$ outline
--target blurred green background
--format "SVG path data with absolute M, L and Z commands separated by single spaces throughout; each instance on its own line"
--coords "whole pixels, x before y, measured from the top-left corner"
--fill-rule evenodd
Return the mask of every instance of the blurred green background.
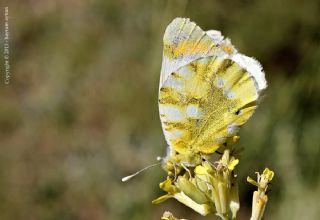
M 156 161 L 156 156 L 165 154 L 166 147 L 159 120 L 157 105 L 157 96 L 162 53 L 162 37 L 166 26 L 176 17 L 189 17 L 205 30 L 217 29 L 232 40 L 240 52 L 257 58 L 263 65 L 269 85 L 258 109 L 249 122 L 241 129 L 239 147 L 245 147 L 238 169 L 241 203 L 239 219 L 249 219 L 253 187 L 246 183 L 246 177 L 266 167 L 274 170 L 276 174 L 271 189 L 265 219 L 280 220 L 319 219 L 320 213 L 320 164 L 320 2 L 316 0 L 237 0 L 218 1 L 188 0 L 120 0 L 116 1 L 91 0 L 87 1 L 65 0 L 50 1 L 32 0 L 24 1 L 8 0 L 0 6 L 9 6 L 10 58 L 12 79 L 9 85 L 5 85 L 2 80 L 0 88 L 0 220 L 125 220 L 158 219 L 166 209 L 181 218 L 196 219 L 216 219 L 216 216 L 202 217 L 173 200 L 156 206 L 151 204 L 151 200 L 162 194 L 157 184 L 165 178 L 165 173 L 159 166 L 123 184 L 120 178 Z M 1 7 L 1 45 L 3 45 L 3 7 Z M 1 59 L 1 79 L 5 76 Z

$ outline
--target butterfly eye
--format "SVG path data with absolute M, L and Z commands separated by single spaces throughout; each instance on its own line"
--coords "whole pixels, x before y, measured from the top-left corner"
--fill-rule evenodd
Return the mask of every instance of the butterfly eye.
M 241 111 L 239 108 L 235 113 L 237 115 L 239 115 Z

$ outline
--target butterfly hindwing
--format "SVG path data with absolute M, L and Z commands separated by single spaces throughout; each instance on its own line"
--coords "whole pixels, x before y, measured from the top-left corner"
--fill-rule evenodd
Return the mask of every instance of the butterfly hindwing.
M 255 80 L 249 72 L 243 68 L 237 63 L 231 59 L 226 59 L 215 56 L 210 56 L 195 60 L 171 73 L 160 89 L 159 96 L 159 103 L 160 117 L 167 142 L 173 149 L 182 154 L 197 152 L 208 154 L 212 153 L 225 142 L 227 138 L 236 135 L 240 126 L 244 124 L 253 113 L 256 106 L 256 101 L 258 98 L 258 92 Z

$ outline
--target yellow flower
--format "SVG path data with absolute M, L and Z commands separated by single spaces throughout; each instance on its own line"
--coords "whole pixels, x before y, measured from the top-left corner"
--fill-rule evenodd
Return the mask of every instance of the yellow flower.
M 247 177 L 247 181 L 252 184 L 256 186 L 261 190 L 266 192 L 268 184 L 272 180 L 274 176 L 274 172 L 266 168 L 263 172 L 263 173 L 261 176 L 258 172 L 257 175 L 257 181 L 253 180 L 251 177 Z
M 258 220 L 262 219 L 266 205 L 268 200 L 268 196 L 266 194 L 269 182 L 273 179 L 275 173 L 267 168 L 266 167 L 261 176 L 258 172 L 257 175 L 257 181 L 256 181 L 249 177 L 247 177 L 247 181 L 252 184 L 258 187 L 258 190 L 254 192 L 253 196 L 252 207 L 252 212 L 251 219 L 249 220 Z
M 239 160 L 230 155 L 230 150 L 225 150 L 223 155 L 220 160 L 213 165 L 208 161 L 204 161 L 199 165 L 195 167 L 188 167 L 183 174 L 179 173 L 179 176 L 173 180 L 169 177 L 164 182 L 160 183 L 160 188 L 164 190 L 168 194 L 158 198 L 153 201 L 153 204 L 157 204 L 166 200 L 169 198 L 174 198 L 202 215 L 207 215 L 210 213 L 214 213 L 224 219 L 227 219 L 229 212 L 231 211 L 234 220 L 237 212 L 240 207 L 238 195 L 238 188 L 233 170 L 239 162 Z

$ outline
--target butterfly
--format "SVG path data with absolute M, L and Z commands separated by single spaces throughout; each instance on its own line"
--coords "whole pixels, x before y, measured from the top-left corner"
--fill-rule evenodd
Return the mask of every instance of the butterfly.
M 203 215 L 214 213 L 221 216 L 231 210 L 233 218 L 239 208 L 239 202 L 233 169 L 240 162 L 229 152 L 239 138 L 238 133 L 240 128 L 252 115 L 257 107 L 258 101 L 262 91 L 267 87 L 265 75 L 259 62 L 238 52 L 228 38 L 224 38 L 218 30 L 204 31 L 188 18 L 176 18 L 166 28 L 163 40 L 163 57 L 160 78 L 158 98 L 160 119 L 164 135 L 168 146 L 166 156 L 160 159 L 163 167 L 168 175 L 166 180 L 160 183 L 160 188 L 168 193 L 152 201 L 155 205 L 170 198 L 174 198 Z M 225 148 L 223 155 L 218 162 L 218 167 L 211 163 L 209 159 L 219 148 Z M 159 164 L 153 164 L 129 176 L 123 178 L 122 181 L 126 181 L 143 171 Z
M 171 175 L 177 175 L 177 168 L 193 167 L 199 165 L 206 156 L 211 155 L 221 147 L 231 142 L 236 142 L 239 129 L 253 114 L 257 106 L 257 101 L 261 93 L 267 86 L 265 75 L 259 62 L 238 52 L 229 39 L 225 39 L 220 32 L 215 30 L 203 31 L 198 25 L 186 18 L 176 18 L 166 28 L 163 40 L 163 56 L 159 87 L 159 111 L 163 132 L 168 145 L 167 154 L 163 159 L 163 168 Z

